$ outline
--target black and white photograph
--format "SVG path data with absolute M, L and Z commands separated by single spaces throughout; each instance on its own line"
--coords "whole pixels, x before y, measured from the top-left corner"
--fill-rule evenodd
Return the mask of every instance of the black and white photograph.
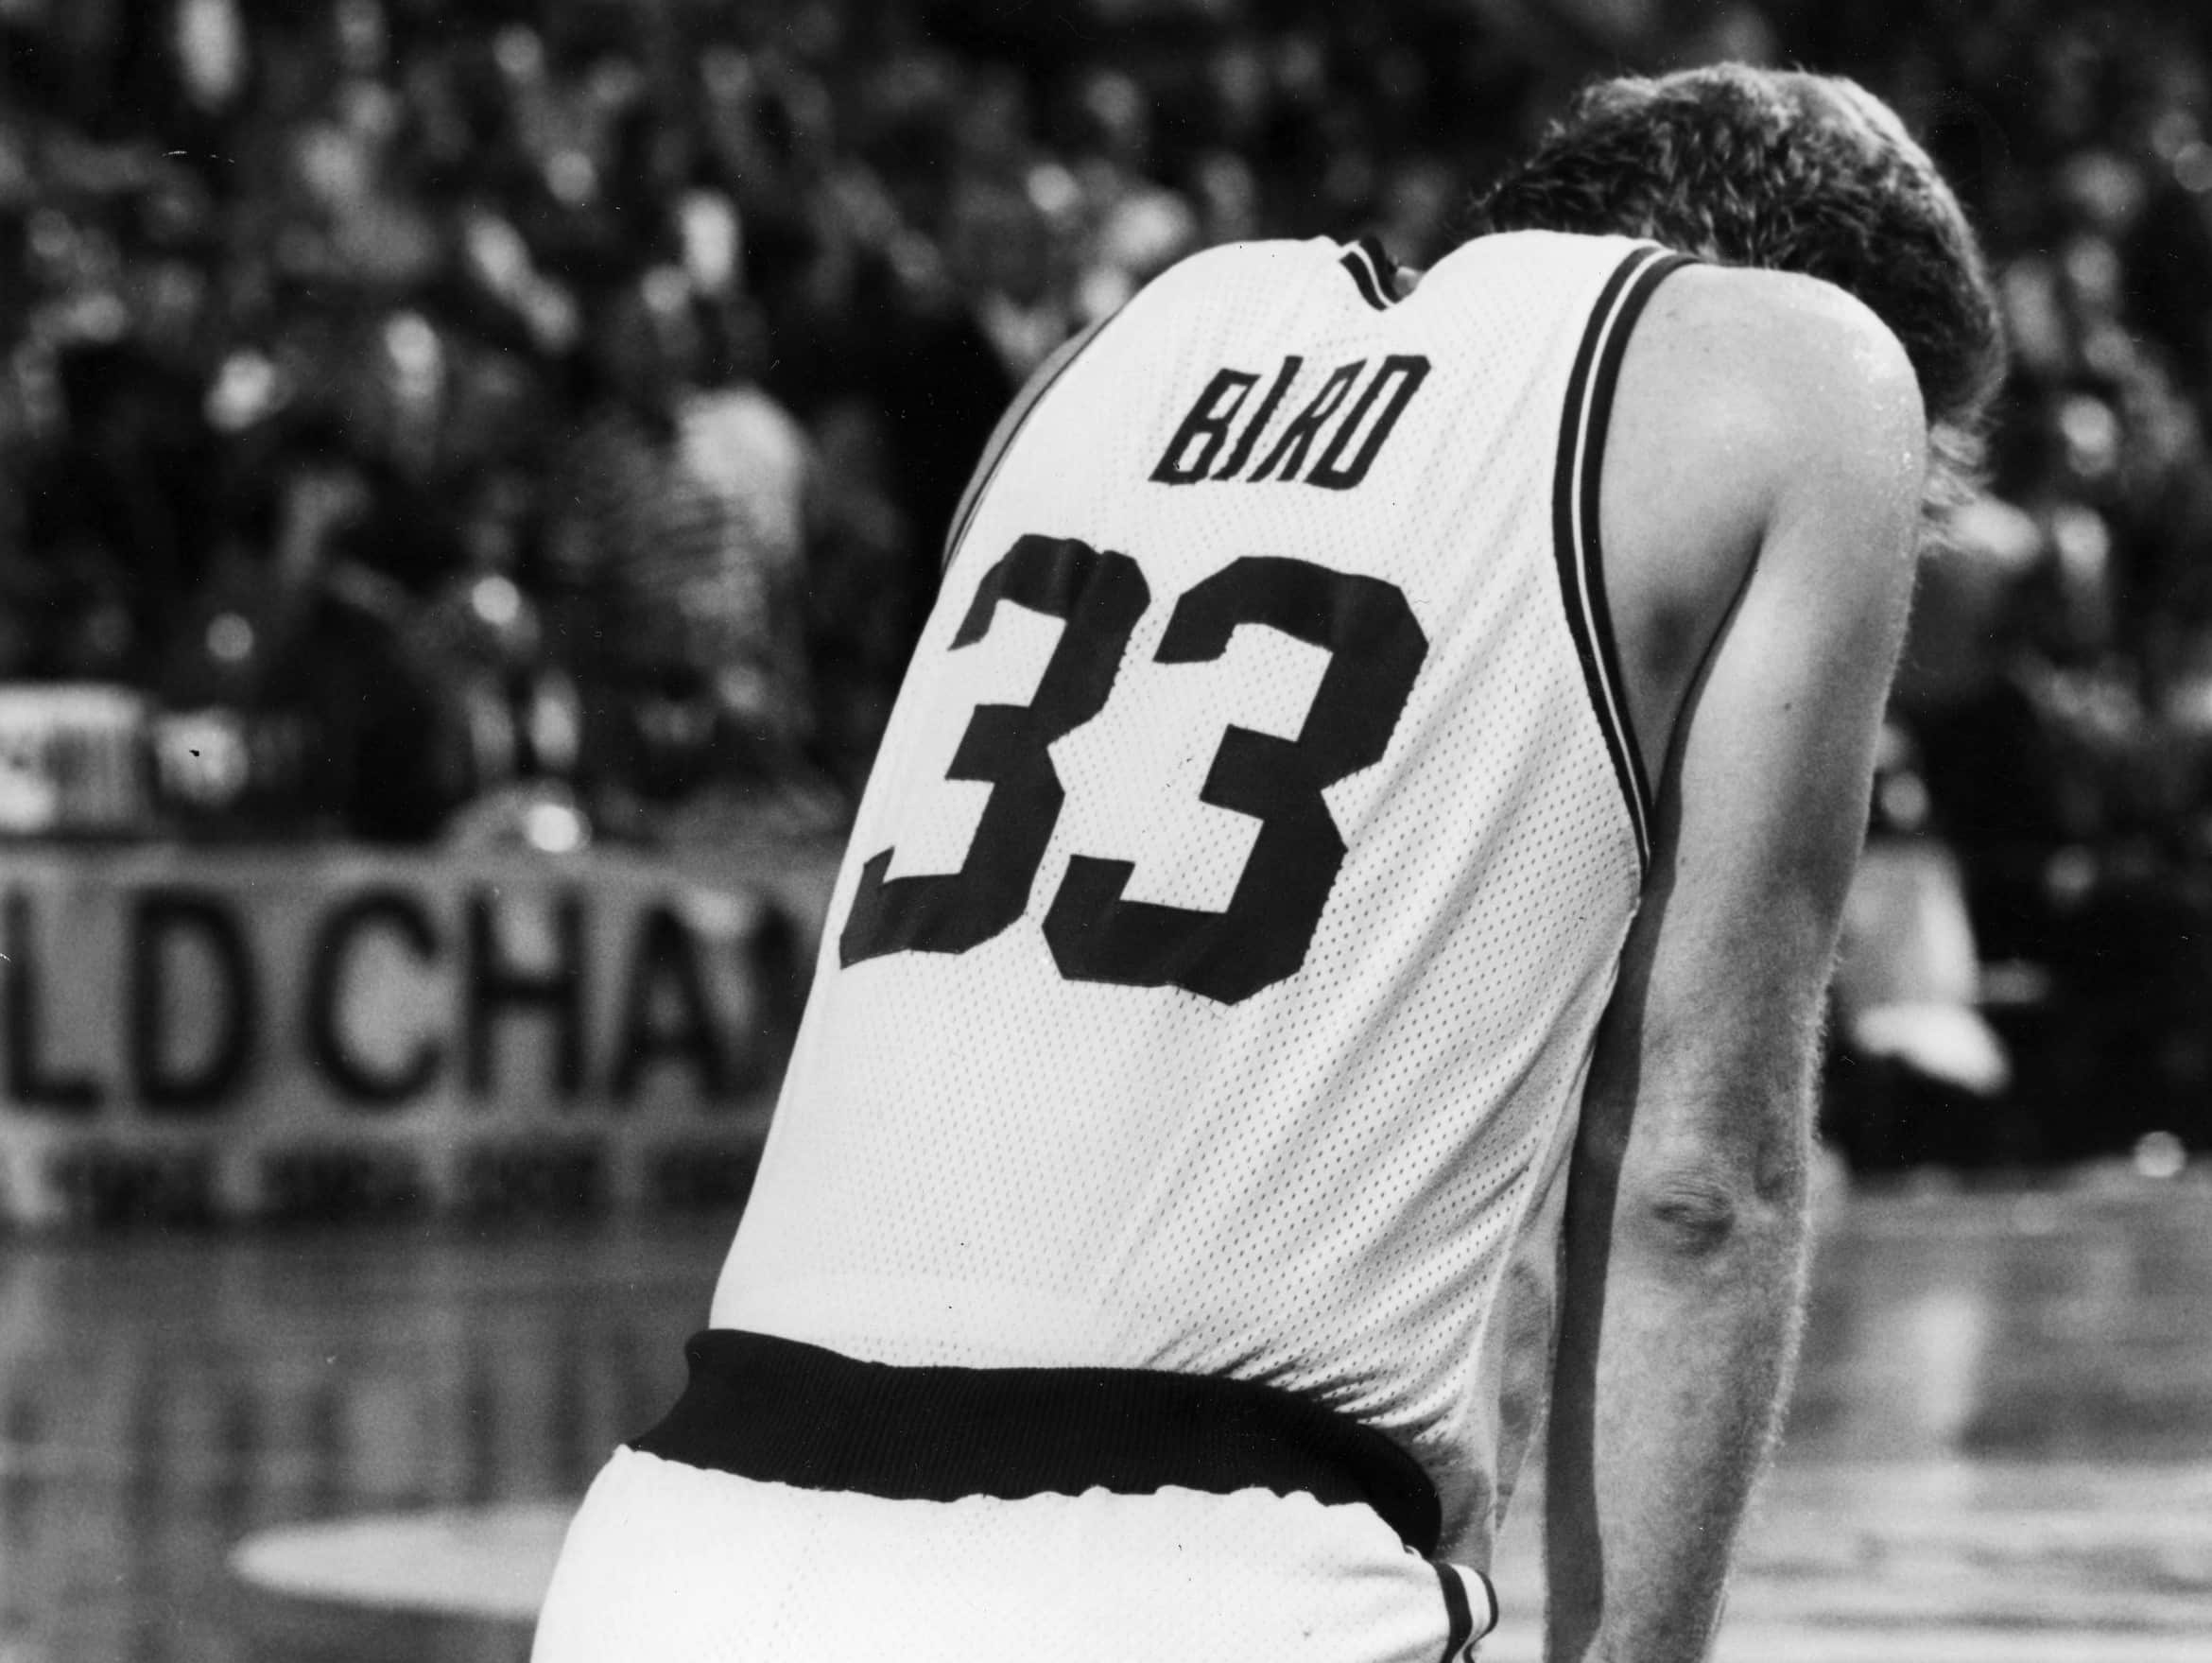
M 2208 1663 L 2212 1658 L 2212 9 L 2192 0 L 0 0 L 0 1663 Z

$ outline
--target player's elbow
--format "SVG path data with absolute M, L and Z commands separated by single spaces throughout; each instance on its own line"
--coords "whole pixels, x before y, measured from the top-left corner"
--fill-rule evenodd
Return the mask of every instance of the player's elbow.
M 1616 1208 L 1616 1224 L 1641 1257 L 1666 1265 L 1706 1267 L 1743 1261 L 1753 1268 L 1793 1259 L 1806 1226 L 1805 1187 L 1801 1169 L 1791 1162 L 1787 1168 L 1737 1176 L 1704 1167 L 1671 1167 L 1624 1182 Z

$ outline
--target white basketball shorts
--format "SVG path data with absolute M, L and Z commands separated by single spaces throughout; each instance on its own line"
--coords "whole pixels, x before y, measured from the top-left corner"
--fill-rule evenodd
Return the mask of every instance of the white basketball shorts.
M 1080 1452 L 1115 1483 L 1080 1487 L 1053 1466 L 1089 1440 L 1056 1437 L 1008 1463 L 944 1454 L 945 1440 L 915 1439 L 907 1459 L 870 1423 L 860 1454 L 790 1456 L 790 1423 L 851 1410 L 817 1369 L 801 1378 L 760 1369 L 762 1346 L 779 1368 L 787 1343 L 752 1337 L 751 1377 L 771 1379 L 785 1407 L 747 1420 L 786 1424 L 730 1445 L 712 1433 L 734 1409 L 727 1391 L 702 1397 L 700 1354 L 683 1407 L 638 1444 L 696 1453 L 704 1464 L 631 1446 L 615 1451 L 573 1521 L 539 1621 L 532 1663 L 1460 1663 L 1496 1620 L 1490 1585 L 1478 1573 L 1421 1556 L 1374 1505 L 1278 1483 L 1232 1487 L 1217 1462 L 1193 1464 L 1204 1487 L 1149 1483 L 1132 1494 L 1128 1447 Z M 900 1377 L 926 1377 L 931 1418 L 944 1416 L 943 1377 L 972 1375 L 995 1393 L 1006 1371 L 888 1370 L 838 1358 L 830 1367 L 908 1389 Z M 1024 1382 L 1025 1401 L 1061 1413 L 1059 1371 L 1011 1371 L 1045 1378 L 1045 1397 Z M 1020 1494 L 939 1494 L 957 1465 L 957 1483 L 1040 1490 Z

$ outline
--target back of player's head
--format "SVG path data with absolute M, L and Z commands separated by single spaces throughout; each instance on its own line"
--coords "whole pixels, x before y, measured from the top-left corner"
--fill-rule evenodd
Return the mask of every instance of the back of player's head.
M 1478 232 L 1538 229 L 1642 236 L 1720 264 L 1796 271 L 1832 282 L 1867 304 L 1898 337 L 1916 371 L 1931 427 L 1931 507 L 1959 496 L 1979 463 L 1986 413 L 2004 372 L 2004 348 L 1997 304 L 1973 229 L 1936 166 L 1887 106 L 1849 79 L 1724 64 L 1653 78 L 1623 78 L 1588 86 L 1529 154 L 1511 166 L 1475 204 Z

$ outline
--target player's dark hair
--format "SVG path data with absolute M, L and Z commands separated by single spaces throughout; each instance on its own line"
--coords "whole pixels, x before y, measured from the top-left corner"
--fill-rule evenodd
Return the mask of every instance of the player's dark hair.
M 1988 410 L 2006 369 L 1999 306 L 1976 236 L 1953 192 L 1890 107 L 1846 78 L 1722 64 L 1653 78 L 1623 78 L 1593 84 L 1474 204 L 1476 233 L 1532 229 L 1641 236 L 1722 265 L 1789 270 L 1825 280 L 1851 293 L 1881 318 L 1902 343 L 1919 381 L 1930 428 L 1929 512 L 1933 514 L 1969 495 L 1981 468 Z

